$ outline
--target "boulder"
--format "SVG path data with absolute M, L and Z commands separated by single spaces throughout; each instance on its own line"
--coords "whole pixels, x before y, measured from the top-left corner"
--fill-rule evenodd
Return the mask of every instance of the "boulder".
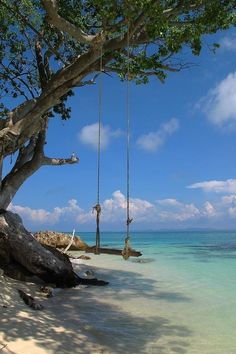
M 34 236 L 41 244 L 51 246 L 60 249 L 64 249 L 67 247 L 71 240 L 71 235 L 64 233 L 57 232 L 51 231 L 42 231 L 34 233 Z M 88 245 L 77 236 L 75 237 L 74 237 L 73 241 L 69 249 L 71 251 L 83 251 L 87 249 Z

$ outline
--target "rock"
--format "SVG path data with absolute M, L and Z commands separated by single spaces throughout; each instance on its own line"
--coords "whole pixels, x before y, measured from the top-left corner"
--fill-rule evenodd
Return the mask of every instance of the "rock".
M 84 255 L 82 255 L 78 257 L 78 259 L 89 260 L 91 259 L 91 257 Z
M 61 249 L 60 248 L 64 249 L 67 247 L 70 242 L 72 236 L 68 234 L 61 233 L 52 231 L 42 231 L 34 233 L 34 236 L 41 244 L 50 246 Z M 72 244 L 69 249 L 71 251 L 82 251 L 87 249 L 88 245 L 77 236 L 76 238 L 75 236 Z
M 40 292 L 48 298 L 53 297 L 53 288 L 49 286 L 43 286 L 41 287 L 40 288 Z
M 91 270 L 87 270 L 86 272 L 85 270 L 84 276 L 88 279 L 94 279 L 95 277 L 95 275 L 93 271 Z

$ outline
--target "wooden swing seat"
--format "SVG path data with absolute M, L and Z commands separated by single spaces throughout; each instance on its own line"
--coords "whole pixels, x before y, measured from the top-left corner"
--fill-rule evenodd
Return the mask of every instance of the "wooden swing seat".
M 123 254 L 123 249 L 104 248 L 99 248 L 99 253 L 104 254 L 108 254 L 122 256 Z M 142 253 L 138 251 L 131 249 L 129 249 L 129 256 L 134 257 L 138 257 L 142 256 Z M 85 251 L 87 253 L 96 253 L 96 246 L 90 246 L 92 247 L 87 247 Z

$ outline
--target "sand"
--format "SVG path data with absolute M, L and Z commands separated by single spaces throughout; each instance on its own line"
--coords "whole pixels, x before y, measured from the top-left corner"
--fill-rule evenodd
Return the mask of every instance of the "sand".
M 96 336 L 93 338 L 87 331 L 88 324 L 82 324 L 80 318 L 81 306 L 85 307 L 88 300 L 84 299 L 82 294 L 85 287 L 79 287 L 71 289 L 56 289 L 53 298 L 48 299 L 39 292 L 39 286 L 32 283 L 24 283 L 0 276 L 0 288 L 1 296 L 0 301 L 1 305 L 0 310 L 0 353 L 17 354 L 29 354 L 58 353 L 107 353 L 106 349 L 96 343 Z M 36 311 L 28 307 L 19 296 L 17 289 L 20 289 L 34 297 L 44 306 L 44 310 L 40 311 Z M 84 273 L 89 267 L 85 265 L 80 265 L 81 272 Z
M 0 329 L 0 345 L 8 345 L 1 353 L 30 354 L 80 354 L 107 354 L 156 353 L 156 349 L 153 345 L 153 341 L 168 337 L 172 328 L 167 320 L 160 316 L 158 311 L 154 312 L 151 304 L 156 300 L 156 289 L 151 278 L 146 273 L 148 265 L 124 261 L 121 257 L 106 255 L 100 256 L 92 255 L 92 260 L 74 260 L 74 267 L 80 276 L 85 276 L 85 272 L 89 270 L 99 279 L 109 281 L 109 285 L 104 287 L 94 286 L 81 286 L 69 289 L 57 289 L 54 297 L 46 300 L 38 291 L 39 287 L 31 283 L 25 284 L 10 280 L 5 285 L 2 280 L 0 284 L 3 295 L 2 302 L 8 306 L 7 308 L 0 307 L 1 314 Z M 19 297 L 17 291 L 18 287 L 36 298 L 46 307 L 43 311 L 35 311 L 25 305 Z M 172 339 L 176 337 L 175 332 L 177 328 L 173 327 Z

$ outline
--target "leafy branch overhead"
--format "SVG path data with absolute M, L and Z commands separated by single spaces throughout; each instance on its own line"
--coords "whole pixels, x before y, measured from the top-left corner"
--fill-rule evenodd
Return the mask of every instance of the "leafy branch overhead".
M 130 64 L 131 77 L 138 82 L 147 82 L 151 73 L 163 81 L 167 72 L 181 69 L 180 62 L 174 65 L 172 59 L 174 54 L 179 53 L 184 44 L 189 46 L 194 54 L 199 55 L 201 48 L 201 34 L 216 32 L 218 28 L 226 28 L 235 21 L 235 1 L 198 1 L 155 1 L 151 0 L 123 1 L 76 1 L 38 0 L 30 1 L 0 0 L 1 11 L 0 18 L 1 31 L 0 58 L 1 97 L 10 94 L 14 99 L 20 96 L 28 100 L 39 96 L 42 91 L 35 50 L 36 43 L 40 43 L 42 69 L 41 76 L 47 84 L 55 75 L 81 60 L 84 55 L 90 53 L 94 60 L 90 61 L 86 68 L 88 73 L 98 70 L 97 61 L 99 54 L 99 50 L 102 45 L 107 70 L 117 72 L 121 77 L 125 78 L 127 67 L 127 31 L 129 25 L 131 47 Z M 69 116 L 69 112 L 64 110 L 65 96 L 68 92 L 63 92 L 62 99 L 55 111 L 65 119 Z M 81 80 L 78 76 L 78 81 L 71 84 L 71 88 L 78 85 Z
M 3 158 L 18 151 L 16 165 L 4 179 L 0 176 L 0 189 L 17 177 L 19 182 L 19 173 L 24 168 L 33 170 L 24 174 L 25 179 L 46 162 L 53 165 L 76 162 L 79 160 L 45 158 L 43 147 L 49 119 L 56 114 L 65 119 L 70 118 L 70 109 L 68 99 L 72 94 L 75 87 L 81 88 L 86 85 L 93 84 L 100 70 L 100 58 L 102 54 L 104 71 L 118 74 L 121 79 L 126 79 L 129 65 L 129 80 L 133 80 L 137 83 L 147 83 L 151 75 L 164 82 L 168 73 L 181 70 L 187 64 L 178 58 L 183 48 L 188 47 L 195 56 L 200 54 L 203 35 L 215 33 L 219 29 L 225 29 L 235 24 L 235 14 L 236 0 L 101 0 L 20 0 L 0 0 L 0 169 L 1 173 Z M 12 109 L 12 101 L 8 97 L 14 98 L 16 107 Z M 21 185 L 18 181 L 16 187 Z

